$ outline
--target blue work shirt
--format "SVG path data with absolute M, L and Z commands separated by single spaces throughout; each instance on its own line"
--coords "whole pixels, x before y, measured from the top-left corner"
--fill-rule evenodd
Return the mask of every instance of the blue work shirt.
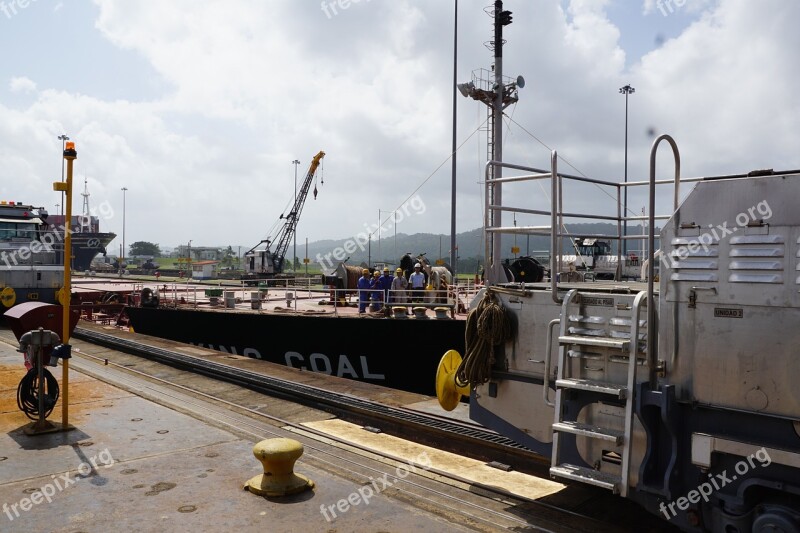
M 363 301 L 369 300 L 369 296 L 370 294 L 368 290 L 372 288 L 372 279 L 363 276 L 358 279 L 357 287 L 359 290 L 359 299 Z

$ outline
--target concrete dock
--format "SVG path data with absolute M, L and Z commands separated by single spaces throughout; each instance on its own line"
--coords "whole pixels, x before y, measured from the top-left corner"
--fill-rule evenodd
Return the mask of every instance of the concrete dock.
M 0 342 L 0 523 L 0 531 L 227 531 L 292 531 L 302 528 L 314 531 L 456 531 L 496 529 L 479 520 L 467 526 L 457 510 L 428 509 L 430 502 L 415 495 L 420 483 L 432 485 L 435 492 L 461 494 L 464 489 L 437 482 L 425 469 L 436 461 L 444 466 L 446 454 L 383 435 L 372 434 L 322 413 L 300 407 L 295 414 L 309 422 L 308 431 L 287 430 L 236 412 L 222 412 L 218 405 L 151 383 L 138 382 L 109 367 L 73 358 L 70 382 L 70 423 L 76 427 L 72 431 L 27 437 L 21 429 L 29 421 L 16 407 L 16 387 L 24 372 L 21 355 L 7 342 Z M 284 498 L 264 498 L 242 490 L 244 482 L 262 471 L 251 450 L 260 439 L 287 436 L 303 442 L 306 451 L 294 469 L 315 482 L 315 490 Z M 393 448 L 397 461 L 388 461 L 339 442 L 344 437 L 357 442 L 360 432 L 371 440 L 372 448 Z M 562 485 L 541 479 L 541 496 L 559 490 Z M 123 385 L 116 387 L 88 375 L 92 373 Z M 60 421 L 60 406 L 56 406 L 51 419 Z M 60 378 L 61 368 L 51 370 Z

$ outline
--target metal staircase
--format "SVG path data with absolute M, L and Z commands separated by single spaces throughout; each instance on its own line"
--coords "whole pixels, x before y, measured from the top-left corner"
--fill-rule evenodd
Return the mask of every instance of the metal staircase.
M 555 419 L 552 426 L 553 432 L 552 462 L 549 474 L 609 489 L 616 494 L 627 496 L 628 492 L 637 365 L 642 363 L 640 344 L 640 310 L 647 297 L 647 292 L 643 291 L 635 295 L 631 305 L 630 334 L 622 336 L 608 336 L 607 330 L 570 328 L 571 310 L 580 305 L 582 296 L 597 297 L 596 293 L 586 294 L 574 289 L 568 292 L 563 301 L 561 311 L 555 405 Z M 610 442 L 615 446 L 621 446 L 621 474 L 617 475 L 597 470 L 590 467 L 561 462 L 565 434 Z M 625 402 L 624 427 L 623 431 L 564 419 L 564 406 L 569 400 L 566 394 L 592 394 L 594 403 L 605 395 Z M 627 354 L 627 375 L 624 383 L 614 383 L 571 376 L 570 359 L 588 360 L 599 358 L 598 351 L 618 360 L 624 360 Z

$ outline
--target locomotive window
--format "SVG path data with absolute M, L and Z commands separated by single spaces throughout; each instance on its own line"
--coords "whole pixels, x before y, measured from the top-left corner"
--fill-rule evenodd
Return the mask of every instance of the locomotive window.
M 0 240 L 10 240 L 15 238 L 20 239 L 35 240 L 36 234 L 35 225 L 31 223 L 0 222 Z

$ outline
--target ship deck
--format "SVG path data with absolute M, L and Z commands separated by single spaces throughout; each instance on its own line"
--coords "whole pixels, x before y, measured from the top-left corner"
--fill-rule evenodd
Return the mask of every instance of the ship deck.
M 349 294 L 334 298 L 330 290 L 304 287 L 271 287 L 266 290 L 228 283 L 215 285 L 192 282 L 163 282 L 91 277 L 81 277 L 74 280 L 71 290 L 83 301 L 97 301 L 109 292 L 124 295 L 141 292 L 144 288 L 148 288 L 159 295 L 159 302 L 161 306 L 244 313 L 265 313 L 344 317 L 382 318 L 386 315 L 382 309 L 367 307 L 365 314 L 359 313 L 357 294 Z M 458 305 L 449 304 L 447 316 L 438 315 L 442 318 L 464 320 L 471 300 L 475 293 L 474 289 L 470 291 L 459 291 Z M 413 307 L 424 307 L 428 318 L 436 318 L 435 307 L 448 307 L 446 303 L 431 301 L 398 304 L 390 302 L 390 306 L 404 306 L 411 317 Z M 220 296 L 207 296 L 208 291 L 223 291 Z M 253 299 L 259 299 L 258 309 L 254 309 Z
M 147 287 L 159 295 L 159 301 L 162 306 L 242 313 L 377 318 L 385 317 L 383 309 L 367 307 L 366 313 L 358 313 L 358 295 L 352 294 L 335 299 L 329 290 L 298 287 L 271 287 L 266 290 L 231 283 L 214 285 L 191 282 L 163 282 L 123 279 L 86 277 L 74 279 L 73 290 L 84 301 L 98 301 L 104 294 L 113 293 L 124 295 L 140 292 Z M 577 289 L 581 291 L 604 293 L 635 293 L 647 290 L 647 282 L 587 281 L 585 282 L 559 282 L 559 292 Z M 476 291 L 474 286 L 467 290 L 459 291 L 457 305 L 452 305 L 447 313 L 436 315 L 434 308 L 444 304 L 428 301 L 419 303 L 391 304 L 407 308 L 409 317 L 413 316 L 412 307 L 426 307 L 426 317 L 431 318 L 464 320 Z M 517 283 L 501 284 L 501 288 L 539 292 L 551 291 L 550 281 L 542 282 L 521 284 Z M 214 289 L 223 291 L 220 297 L 207 296 L 207 292 Z M 256 297 L 260 301 L 256 309 L 252 302 Z M 655 283 L 654 290 L 657 295 L 659 284 Z

